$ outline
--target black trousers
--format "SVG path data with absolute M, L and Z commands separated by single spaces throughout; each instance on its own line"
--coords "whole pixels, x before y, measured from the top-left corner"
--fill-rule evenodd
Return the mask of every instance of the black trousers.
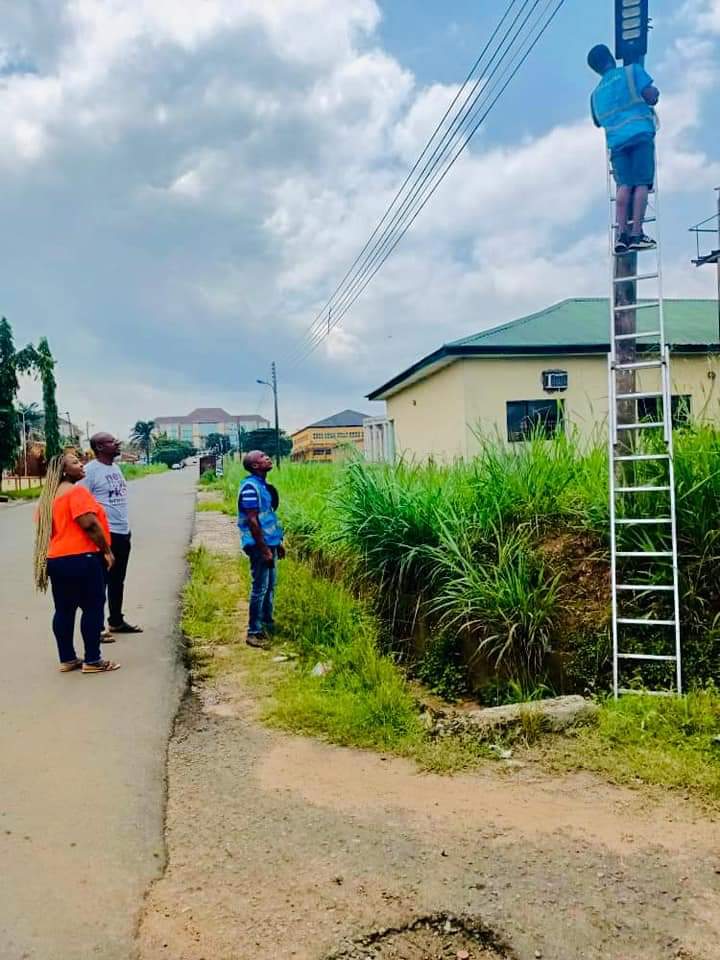
M 125 534 L 111 533 L 111 549 L 115 559 L 114 564 L 107 574 L 108 624 L 112 627 L 120 627 L 124 621 L 123 607 L 125 578 L 131 549 L 131 534 Z
M 101 659 L 100 646 L 100 635 L 103 623 L 105 592 L 105 565 L 101 554 L 94 553 L 48 559 L 47 565 L 55 607 L 53 626 L 60 661 L 64 663 L 72 661 L 76 658 L 73 640 L 75 621 L 78 608 L 82 611 L 80 626 L 84 643 L 85 663 L 95 663 Z

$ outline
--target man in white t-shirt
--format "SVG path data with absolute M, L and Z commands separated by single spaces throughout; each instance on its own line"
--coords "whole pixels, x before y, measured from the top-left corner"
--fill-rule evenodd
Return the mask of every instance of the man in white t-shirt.
M 128 510 L 127 481 L 115 461 L 120 452 L 120 442 L 112 435 L 104 432 L 93 435 L 89 443 L 96 457 L 85 466 L 85 477 L 81 482 L 105 509 L 111 534 L 111 548 L 116 561 L 107 574 L 108 630 L 104 635 L 105 642 L 115 638 L 111 635 L 119 633 L 141 633 L 143 628 L 127 623 L 123 613 L 124 586 L 131 546 L 131 535 Z

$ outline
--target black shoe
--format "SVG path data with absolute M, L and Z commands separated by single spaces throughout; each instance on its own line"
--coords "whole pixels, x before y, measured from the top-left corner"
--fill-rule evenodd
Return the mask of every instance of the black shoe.
M 627 233 L 620 233 L 617 237 L 614 248 L 615 255 L 621 255 L 627 253 L 629 248 L 629 237 Z
M 638 251 L 655 249 L 657 245 L 655 240 L 644 234 L 630 237 L 628 246 L 631 251 Z

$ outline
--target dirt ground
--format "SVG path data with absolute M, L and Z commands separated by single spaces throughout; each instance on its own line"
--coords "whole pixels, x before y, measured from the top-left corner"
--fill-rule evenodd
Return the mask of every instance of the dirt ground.
M 166 873 L 149 892 L 138 938 L 138 960 L 245 960 L 251 958 L 314 960 L 487 960 L 503 957 L 525 960 L 717 960 L 720 956 L 720 831 L 718 824 L 675 794 L 662 796 L 612 787 L 586 773 L 552 778 L 533 764 L 491 764 L 479 774 L 451 777 L 419 773 L 409 762 L 287 735 L 263 727 L 241 674 L 203 685 L 186 696 L 169 749 Z M 205 523 L 220 543 L 219 515 L 203 514 L 196 541 L 202 541 Z

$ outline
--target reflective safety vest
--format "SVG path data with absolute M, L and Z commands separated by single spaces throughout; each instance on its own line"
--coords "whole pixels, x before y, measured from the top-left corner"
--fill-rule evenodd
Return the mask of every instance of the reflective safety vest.
M 262 531 L 265 544 L 272 547 L 277 546 L 283 542 L 284 532 L 272 504 L 272 497 L 265 483 L 258 476 L 252 475 L 245 478 L 240 485 L 238 504 L 243 489 L 249 485 L 256 490 L 259 503 L 258 520 Z M 241 533 L 242 548 L 255 545 L 255 540 L 250 529 L 247 516 L 239 507 L 237 525 Z
M 606 132 L 608 148 L 612 151 L 621 147 L 630 140 L 641 135 L 654 137 L 657 125 L 654 110 L 643 98 L 637 88 L 634 65 L 629 65 L 607 71 L 591 96 L 594 115 L 598 123 Z

